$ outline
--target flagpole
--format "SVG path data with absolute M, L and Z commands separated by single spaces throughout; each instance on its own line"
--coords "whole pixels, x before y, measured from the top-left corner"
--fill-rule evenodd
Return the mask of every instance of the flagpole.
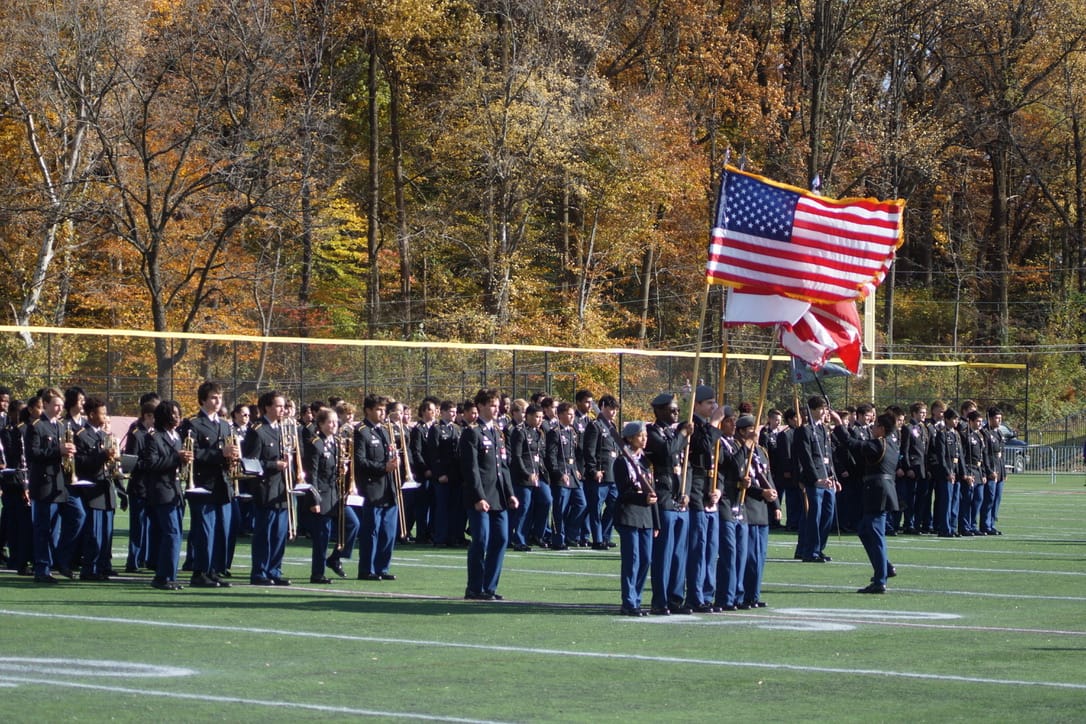
M 774 325 L 772 332 L 769 351 L 764 366 L 754 429 L 757 434 L 758 424 L 762 416 L 768 392 L 768 387 L 772 364 L 773 356 L 775 352 L 777 340 L 779 336 L 779 325 Z M 745 469 L 741 478 L 745 478 L 749 474 L 752 463 L 755 447 L 758 441 L 756 433 L 754 443 L 748 453 Z M 740 490 L 738 506 L 742 506 L 745 502 L 747 487 Z
M 700 307 L 699 321 L 692 375 L 693 388 L 687 422 L 690 427 L 687 429 L 692 429 L 694 411 L 697 395 L 698 378 L 702 348 L 702 340 L 709 296 L 711 287 L 711 283 L 707 280 L 703 294 Z M 687 434 L 682 464 L 679 491 L 679 500 L 681 508 L 685 509 L 687 504 L 686 495 L 686 483 L 688 468 L 689 451 L 692 439 L 692 434 Z

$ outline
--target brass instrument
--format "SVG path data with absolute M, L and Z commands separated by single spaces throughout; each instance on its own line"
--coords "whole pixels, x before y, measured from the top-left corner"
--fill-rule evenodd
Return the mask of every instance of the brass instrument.
M 344 548 L 344 542 L 346 535 L 346 517 L 347 499 L 350 488 L 350 473 L 354 450 L 353 435 L 339 435 L 337 439 L 339 458 L 339 468 L 337 474 L 337 496 L 338 500 L 337 521 L 337 535 L 336 550 L 341 552 Z
M 75 486 L 77 482 L 75 468 L 74 457 L 64 456 L 61 462 L 62 469 L 67 477 L 68 486 Z M 65 423 L 64 440 L 64 444 L 74 444 L 74 434 L 71 426 Z
M 122 480 L 125 476 L 121 462 L 119 440 L 111 431 L 106 434 L 106 446 L 110 453 L 112 459 L 108 462 L 107 471 L 109 477 L 116 481 Z
M 421 487 L 420 483 L 414 480 L 410 462 L 410 457 L 408 453 L 408 446 L 405 426 L 402 422 L 398 424 L 400 434 L 398 452 L 402 455 L 404 474 L 401 489 L 416 489 Z
M 282 456 L 286 463 L 283 473 L 283 477 L 286 494 L 288 525 L 288 540 L 294 540 L 297 535 L 297 515 L 294 503 L 295 490 L 294 485 L 295 476 L 294 471 L 294 451 L 297 444 L 297 432 L 296 425 L 290 425 L 285 422 L 280 426 L 282 449 Z
M 397 461 L 391 474 L 399 521 L 399 539 L 407 538 L 407 528 L 402 483 L 403 483 L 400 465 L 400 459 L 396 438 L 394 424 L 386 421 L 385 425 L 390 439 L 389 452 L 393 459 Z

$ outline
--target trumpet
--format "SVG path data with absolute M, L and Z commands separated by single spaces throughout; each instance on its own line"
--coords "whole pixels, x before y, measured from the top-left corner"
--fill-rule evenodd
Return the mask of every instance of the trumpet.
M 76 484 L 76 477 L 74 457 L 63 456 L 61 463 L 62 469 L 68 479 L 68 485 L 73 486 Z M 71 425 L 65 424 L 64 440 L 65 444 L 70 444 L 74 443 L 74 435 Z
M 108 476 L 117 482 L 125 477 L 120 456 L 119 440 L 112 432 L 106 434 L 106 446 L 110 453 L 111 459 L 107 465 Z
M 234 497 L 239 499 L 240 495 L 239 479 L 241 478 L 240 458 L 236 458 L 228 462 L 228 469 L 230 480 L 232 481 Z M 231 448 L 238 446 L 238 439 L 232 425 L 230 431 L 224 442 L 225 446 Z

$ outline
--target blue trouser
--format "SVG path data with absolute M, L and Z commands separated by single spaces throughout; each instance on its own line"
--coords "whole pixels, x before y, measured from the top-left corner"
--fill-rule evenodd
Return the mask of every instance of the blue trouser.
M 394 548 L 398 523 L 398 509 L 396 505 L 384 506 L 374 506 L 367 503 L 363 506 L 360 518 L 360 531 L 358 536 L 359 552 L 359 575 L 381 575 L 388 574 Z
M 747 525 L 747 555 L 743 578 L 743 603 L 750 604 L 760 600 L 760 588 L 767 556 L 769 529 L 769 525 Z
M 242 522 L 242 511 L 240 501 L 235 497 L 229 502 L 230 512 L 230 516 L 226 531 L 225 566 L 225 570 L 231 570 L 236 548 L 236 544 Z
M 930 479 L 918 477 L 915 481 L 913 504 L 913 528 L 919 531 L 929 531 L 932 527 L 932 483 Z
M 158 533 L 157 552 L 157 561 L 149 561 L 155 568 L 155 579 L 159 581 L 177 581 L 178 561 L 181 547 L 183 512 L 180 501 L 174 503 L 150 506 L 149 513 L 155 520 L 155 529 Z
M 66 503 L 43 503 L 33 500 L 31 509 L 33 534 L 34 566 L 35 575 L 41 576 L 49 575 L 54 565 L 61 570 L 69 568 L 77 545 L 85 518 L 85 514 L 81 499 L 71 495 Z M 54 523 L 59 518 L 59 526 Z
M 1003 481 L 990 481 L 983 487 L 983 494 L 979 510 L 979 526 L 980 530 L 987 532 L 994 529 L 994 524 L 996 508 L 996 499 Z
M 81 573 L 93 575 L 97 574 L 108 573 L 111 568 L 111 548 L 114 512 L 110 510 L 89 509 L 86 513 L 83 527 L 82 540 L 82 548 L 83 552 L 81 568 Z
M 126 568 L 150 567 L 155 564 L 148 557 L 148 540 L 150 525 L 146 499 L 132 494 L 129 498 L 129 520 L 128 551 L 126 562 Z
M 506 548 L 508 541 L 508 517 L 506 511 L 493 511 L 481 512 L 472 507 L 467 513 L 471 538 L 467 553 L 467 593 L 472 594 L 496 593 L 498 587 Z
M 886 512 L 875 514 L 865 514 L 861 520 L 858 535 L 864 547 L 873 568 L 872 584 L 885 586 L 887 581 L 889 565 L 885 534 Z
M 622 607 L 629 610 L 640 608 L 643 589 L 651 564 L 653 545 L 653 530 L 648 528 L 637 528 L 620 524 L 616 526 L 620 541 L 621 569 L 621 595 Z
M 530 530 L 530 525 L 534 511 L 532 506 L 540 487 L 522 486 L 516 488 L 519 504 L 518 508 L 511 512 L 510 529 L 510 535 L 513 545 L 526 546 Z
M 809 505 L 804 522 L 804 530 L 800 549 L 797 551 L 801 557 L 806 558 L 822 556 L 832 528 L 835 503 L 835 494 L 832 490 L 815 486 L 806 486 L 806 493 Z
M 287 543 L 288 531 L 288 511 L 284 509 L 254 506 L 254 528 L 252 538 L 252 568 L 250 572 L 250 580 L 277 578 L 282 577 L 282 563 Z
M 965 533 L 974 532 L 975 528 L 970 518 L 970 512 L 972 508 L 972 502 L 976 487 L 963 482 L 957 486 L 959 489 L 959 502 L 958 529 L 960 533 Z
M 307 525 L 310 532 L 312 545 L 311 568 L 311 577 L 318 578 L 324 576 L 327 559 L 337 560 L 350 557 L 350 549 L 359 533 L 360 523 L 352 508 L 344 506 L 344 545 L 342 550 L 337 550 L 326 558 L 328 544 L 333 538 L 333 530 L 338 535 L 338 523 L 339 507 L 334 507 L 328 515 L 305 511 L 304 515 L 307 519 Z
M 717 512 L 689 511 L 690 531 L 689 535 L 686 578 L 687 588 L 686 601 L 689 606 L 703 606 L 712 603 L 716 596 L 717 574 L 717 564 L 720 540 L 719 519 Z
M 986 482 L 973 487 L 968 514 L 971 530 L 980 531 L 984 530 L 980 514 L 984 501 L 986 495 L 988 495 L 987 490 L 989 484 Z
M 747 557 L 747 533 L 745 524 L 723 519 L 720 513 L 720 545 L 717 566 L 717 589 L 714 603 L 722 608 L 736 606 L 743 601 L 743 581 Z
M 653 546 L 651 571 L 652 575 L 652 608 L 659 610 L 668 608 L 672 605 L 681 605 L 685 597 L 686 562 L 688 543 L 689 513 L 674 511 L 660 511 L 660 530 Z
M 529 535 L 544 543 L 548 542 L 548 533 L 554 499 L 550 485 L 542 484 L 538 487 L 533 489 L 533 499 Z
M 592 542 L 597 544 L 610 542 L 613 534 L 613 515 L 618 496 L 616 483 L 610 482 L 596 483 L 590 482 L 585 484 L 585 496 L 588 509 L 588 522 L 590 527 Z
M 192 572 L 198 572 L 208 573 L 212 571 L 211 561 L 215 539 L 215 529 L 217 522 L 217 506 L 211 503 L 208 496 L 191 496 L 188 503 L 190 516 L 190 525 L 188 539 Z
M 583 488 L 570 488 L 562 486 L 552 486 L 554 527 L 552 545 L 556 546 L 574 544 L 578 541 L 587 510 Z
M 799 532 L 801 526 L 801 522 L 804 516 L 804 505 L 803 498 L 805 494 L 801 489 L 790 484 L 786 484 L 779 489 L 782 499 L 782 504 L 785 508 L 786 516 L 786 525 L 787 530 Z
M 954 520 L 956 516 L 957 504 L 956 496 L 957 492 L 955 485 L 945 475 L 937 474 L 933 479 L 935 506 L 934 525 L 936 532 L 942 535 L 948 535 L 954 533 Z
M 899 513 L 901 522 L 897 527 L 906 530 L 911 530 L 915 529 L 915 509 L 916 479 L 905 476 L 896 478 L 895 486 L 898 500 L 902 509 Z
M 991 514 L 992 526 L 994 529 L 994 524 L 999 518 L 999 510 L 1003 494 L 1005 479 L 1001 479 L 997 481 Z

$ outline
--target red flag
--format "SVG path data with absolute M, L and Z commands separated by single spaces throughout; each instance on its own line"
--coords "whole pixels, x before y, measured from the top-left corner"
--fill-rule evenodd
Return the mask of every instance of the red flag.
M 903 239 L 902 221 L 905 202 L 868 199 L 833 200 L 728 167 L 723 176 L 706 272 L 707 280 L 745 290 L 776 294 L 817 303 L 862 299 L 882 281 Z
M 789 329 L 781 327 L 780 344 L 792 354 L 808 363 L 816 370 L 823 366 L 834 355 L 838 356 L 847 369 L 854 373 L 858 373 L 862 357 L 861 330 L 859 315 L 854 301 L 845 301 L 824 305 L 814 303 L 805 315 Z

